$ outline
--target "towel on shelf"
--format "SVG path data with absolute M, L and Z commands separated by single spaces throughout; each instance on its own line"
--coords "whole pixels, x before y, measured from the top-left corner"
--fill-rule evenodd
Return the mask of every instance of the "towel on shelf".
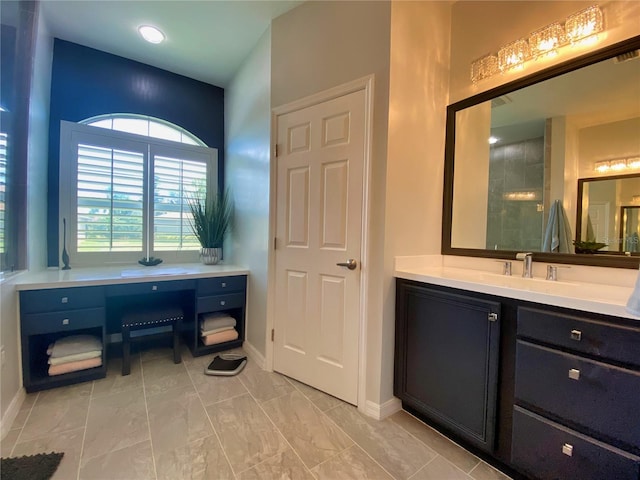
M 201 316 L 201 331 L 207 331 L 218 328 L 227 327 L 236 327 L 236 320 L 232 317 L 227 314 L 223 313 L 214 313 L 212 314 L 206 314 Z
M 639 272 L 634 289 L 626 305 L 626 311 L 631 314 L 636 316 L 640 316 L 640 274 Z
M 53 365 L 49 366 L 48 372 L 50 376 L 54 376 L 86 369 L 98 367 L 102 365 L 102 357 L 97 357 L 95 358 L 81 360 L 58 365 Z
M 61 357 L 75 354 L 84 353 L 95 350 L 102 350 L 102 344 L 99 338 L 89 335 L 73 335 L 56 340 L 53 344 L 49 346 L 47 353 L 53 358 Z
M 543 242 L 542 251 L 545 252 L 570 253 L 574 253 L 574 248 L 572 242 L 572 238 L 571 229 L 563 207 L 559 200 L 555 200 L 551 207 Z
M 208 346 L 235 340 L 239 337 L 239 333 L 234 329 L 222 332 L 221 332 L 206 336 L 202 338 L 204 345 Z
M 89 359 L 99 357 L 102 355 L 102 349 L 98 350 L 93 350 L 88 352 L 52 358 L 50 356 L 48 363 L 51 365 L 59 365 L 76 361 Z
M 234 330 L 234 327 L 229 326 L 231 327 L 226 327 L 216 328 L 211 330 L 203 331 L 201 329 L 201 336 L 205 336 L 210 335 L 217 333 L 222 332 L 229 330 Z

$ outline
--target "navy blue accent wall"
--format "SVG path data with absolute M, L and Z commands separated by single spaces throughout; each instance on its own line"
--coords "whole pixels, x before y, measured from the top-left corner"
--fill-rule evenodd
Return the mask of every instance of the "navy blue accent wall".
M 224 89 L 144 64 L 55 38 L 53 59 L 50 114 L 48 189 L 48 266 L 58 266 L 61 248 L 58 244 L 59 212 L 59 160 L 60 120 L 77 122 L 97 115 L 115 113 L 130 113 L 147 115 L 163 119 L 186 129 L 202 140 L 210 147 L 218 149 L 218 178 L 221 187 L 224 177 Z

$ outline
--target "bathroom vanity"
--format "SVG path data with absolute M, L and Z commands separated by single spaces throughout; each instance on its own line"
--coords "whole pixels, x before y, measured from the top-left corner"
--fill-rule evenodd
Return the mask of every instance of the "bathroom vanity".
M 612 299 L 607 286 L 529 279 L 454 268 L 396 268 L 396 336 L 394 392 L 405 408 L 465 446 L 527 478 L 544 479 L 640 479 L 640 320 L 629 318 L 623 307 L 632 289 L 621 287 Z

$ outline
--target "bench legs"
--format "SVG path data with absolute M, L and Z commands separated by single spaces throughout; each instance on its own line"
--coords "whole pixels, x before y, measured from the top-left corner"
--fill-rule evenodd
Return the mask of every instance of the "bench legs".
M 181 363 L 180 342 L 180 335 L 182 330 L 181 325 L 181 319 L 178 319 L 172 323 L 173 331 L 173 349 L 174 363 L 177 364 Z
M 123 326 L 122 329 L 122 377 L 130 374 L 130 326 Z

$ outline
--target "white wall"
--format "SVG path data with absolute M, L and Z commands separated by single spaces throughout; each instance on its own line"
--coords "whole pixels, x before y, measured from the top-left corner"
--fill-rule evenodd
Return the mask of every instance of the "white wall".
M 228 249 L 229 263 L 249 267 L 246 341 L 263 356 L 266 352 L 267 280 L 269 236 L 270 131 L 271 111 L 270 97 L 271 81 L 271 33 L 269 28 L 263 35 L 230 84 L 225 90 L 225 137 L 226 150 L 225 183 L 233 193 L 235 216 Z
M 363 260 L 362 268 L 367 271 L 371 280 L 367 290 L 368 308 L 366 399 L 376 403 L 390 398 L 391 378 L 388 373 L 394 364 L 387 354 L 390 341 L 392 354 L 393 330 L 388 338 L 388 325 L 382 323 L 385 189 L 389 87 L 389 48 L 391 4 L 385 1 L 314 1 L 307 2 L 275 19 L 272 24 L 272 106 L 277 107 L 293 101 L 371 74 L 375 75 L 371 166 L 372 170 L 370 236 L 370 261 Z M 384 302 L 394 301 L 385 297 Z M 383 362 L 386 372 L 382 375 Z

